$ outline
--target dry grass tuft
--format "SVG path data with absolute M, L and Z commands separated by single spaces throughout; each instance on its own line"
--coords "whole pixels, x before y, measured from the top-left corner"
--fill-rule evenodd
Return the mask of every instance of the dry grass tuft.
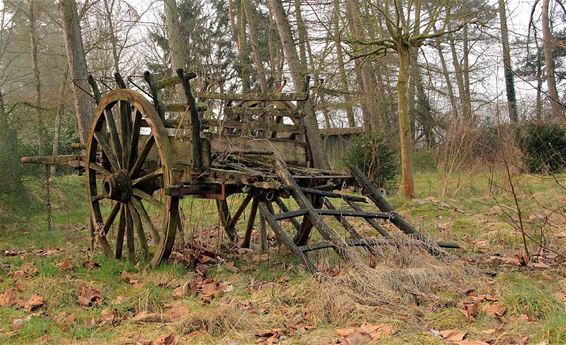
M 449 291 L 454 292 L 462 292 L 475 284 L 476 289 L 485 282 L 479 272 L 454 256 L 448 255 L 441 257 L 431 255 L 427 250 L 428 244 L 419 245 L 414 242 L 401 239 L 394 239 L 394 245 L 380 247 L 377 261 L 374 268 L 358 262 L 335 277 L 328 278 L 321 281 L 323 287 L 318 289 L 318 300 L 325 305 L 325 309 L 330 311 L 334 310 L 332 318 L 334 322 L 351 317 L 348 306 L 355 304 L 354 311 L 359 307 L 375 307 L 375 312 L 384 315 L 409 316 L 419 313 L 417 306 L 429 302 L 436 302 L 440 299 L 436 293 Z M 345 307 L 346 313 L 341 312 Z

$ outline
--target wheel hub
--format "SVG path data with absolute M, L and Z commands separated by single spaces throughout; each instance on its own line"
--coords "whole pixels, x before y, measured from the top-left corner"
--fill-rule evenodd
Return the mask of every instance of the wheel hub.
M 103 183 L 103 189 L 104 191 L 110 199 L 118 201 L 125 202 L 129 200 L 132 194 L 132 187 L 128 172 L 123 170 L 122 170 L 104 178 Z

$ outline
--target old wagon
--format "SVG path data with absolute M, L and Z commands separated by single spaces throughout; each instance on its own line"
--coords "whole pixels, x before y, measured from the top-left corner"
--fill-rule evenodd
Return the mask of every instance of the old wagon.
M 415 241 L 423 241 L 423 236 L 387 203 L 372 183 L 355 166 L 347 173 L 309 168 L 311 153 L 304 125 L 304 105 L 309 96 L 308 81 L 301 93 L 233 94 L 192 91 L 191 82 L 195 75 L 178 70 L 175 77 L 157 81 L 149 72 L 144 73 L 145 87 L 139 86 L 133 78 L 127 78 L 139 91 L 129 89 L 119 73 L 115 75 L 115 87 L 106 86 L 108 90 L 101 94 L 98 81 L 88 77 L 97 106 L 87 141 L 80 155 L 45 157 L 23 157 L 23 163 L 66 164 L 82 170 L 86 176 L 86 191 L 89 204 L 92 235 L 106 256 L 122 259 L 124 250 L 129 261 L 143 260 L 156 267 L 170 256 L 180 223 L 179 208 L 180 199 L 190 196 L 215 200 L 220 220 L 229 240 L 249 248 L 255 221 L 258 216 L 270 226 L 279 242 L 287 246 L 312 273 L 317 270 L 308 257 L 307 252 L 332 247 L 340 257 L 347 259 L 349 246 L 362 246 L 371 252 L 373 247 L 387 242 L 390 235 L 378 221 L 383 220 L 391 222 Z M 382 238 L 364 238 L 347 219 L 351 217 L 362 217 Z M 349 235 L 346 239 L 324 221 L 325 217 L 334 217 Z M 175 87 L 182 91 L 184 102 L 164 102 L 164 95 L 172 95 Z M 366 196 L 351 195 L 340 192 L 345 185 L 358 185 Z M 238 222 L 247 207 L 249 211 L 243 236 L 236 231 Z M 372 201 L 381 212 L 366 212 L 358 205 Z M 226 200 L 233 195 L 238 195 L 239 206 L 231 211 Z M 319 243 L 308 243 L 314 228 L 323 240 Z M 332 202 L 336 197 L 349 207 L 345 210 L 338 210 Z M 264 249 L 267 244 L 266 229 L 262 227 L 260 243 Z M 298 209 L 290 210 L 284 198 L 293 198 Z M 441 253 L 439 245 L 427 243 L 432 253 Z M 282 220 L 289 220 L 290 226 L 281 226 Z

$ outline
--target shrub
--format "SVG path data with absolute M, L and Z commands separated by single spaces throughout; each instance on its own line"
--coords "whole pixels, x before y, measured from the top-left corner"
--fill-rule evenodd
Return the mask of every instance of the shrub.
M 354 165 L 359 167 L 369 178 L 369 179 L 379 187 L 387 188 L 391 188 L 398 175 L 399 171 L 398 154 L 394 146 L 382 135 L 378 133 L 373 132 L 364 134 L 353 139 L 349 148 L 346 152 L 344 158 L 344 163 L 348 165 Z
M 516 132 L 517 143 L 523 155 L 523 163 L 528 172 L 540 174 L 548 174 L 560 172 L 566 167 L 566 128 L 562 125 L 555 123 L 527 123 L 518 128 Z

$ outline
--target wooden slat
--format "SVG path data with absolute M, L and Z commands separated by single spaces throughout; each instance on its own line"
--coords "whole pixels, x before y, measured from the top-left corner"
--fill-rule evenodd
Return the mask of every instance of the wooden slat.
M 306 149 L 305 144 L 293 141 L 287 141 L 259 140 L 244 137 L 232 138 L 223 136 L 221 137 L 214 137 L 210 139 L 211 151 L 215 153 L 231 153 L 235 155 L 246 155 L 249 153 L 256 155 L 261 154 L 267 158 L 280 156 L 286 162 L 303 166 L 306 165 Z
M 303 117 L 304 113 L 298 109 L 294 108 L 276 108 L 254 107 L 226 107 L 224 110 L 225 115 L 230 116 L 234 115 L 237 116 L 248 115 L 257 116 L 266 114 L 268 115 L 280 117 L 299 118 Z
M 165 105 L 164 103 L 165 111 L 168 112 L 184 112 L 188 110 L 188 105 L 184 103 L 166 103 Z M 206 111 L 208 107 L 207 104 L 199 102 L 197 105 L 198 111 Z
M 248 122 L 228 120 L 204 119 L 201 120 L 202 124 L 212 127 L 218 127 L 238 129 L 245 130 L 267 130 L 276 132 L 293 133 L 305 133 L 305 128 L 301 125 L 296 125 L 276 123 L 252 122 Z
M 207 92 L 203 93 L 198 93 L 197 97 L 200 99 L 214 99 L 223 100 L 246 101 L 305 101 L 309 96 L 307 92 L 296 93 L 282 94 L 253 93 L 247 94 L 219 93 L 211 92 Z

